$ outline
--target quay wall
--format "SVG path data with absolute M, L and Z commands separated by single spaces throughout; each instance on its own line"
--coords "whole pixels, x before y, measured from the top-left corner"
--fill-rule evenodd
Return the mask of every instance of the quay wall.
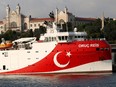
M 109 44 L 111 45 L 112 55 L 112 66 L 113 72 L 116 72 L 116 44 Z

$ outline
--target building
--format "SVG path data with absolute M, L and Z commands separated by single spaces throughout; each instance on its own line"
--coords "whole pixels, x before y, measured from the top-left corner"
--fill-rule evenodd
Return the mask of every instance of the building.
M 57 24 L 61 24 L 61 27 L 63 23 L 64 24 L 68 22 L 69 22 L 74 25 L 72 27 L 76 26 L 75 25 L 75 15 L 71 14 L 73 13 L 68 12 L 67 6 L 66 8 L 65 6 L 64 11 L 59 11 L 59 9 L 57 7 L 56 10 L 55 21 Z
M 33 31 L 41 26 L 43 26 L 43 25 L 45 21 L 52 23 L 50 22 L 56 22 L 56 23 L 61 25 L 62 28 L 62 25 L 68 23 L 66 22 L 70 22 L 72 24 L 72 28 L 75 28 L 73 27 L 80 23 L 88 23 L 93 21 L 94 20 L 96 19 L 84 18 L 74 17 L 76 16 L 69 12 L 68 11 L 67 7 L 64 8 L 64 11 L 59 11 L 59 10 L 57 7 L 56 9 L 54 17 L 54 19 L 52 18 L 33 18 L 30 16 L 25 16 L 25 15 L 21 13 L 21 8 L 19 4 L 16 6 L 16 10 L 14 12 L 14 10 L 12 11 L 9 5 L 7 5 L 6 10 L 6 17 L 2 20 L 0 22 L 0 33 L 5 32 L 8 30 L 23 31 L 27 31 L 28 29 L 32 29 Z
M 4 26 L 3 21 L 0 21 L 0 32 L 1 34 L 4 30 Z
M 51 22 L 55 21 L 51 18 L 31 18 L 31 16 L 26 16 L 22 14 L 21 13 L 21 8 L 19 4 L 16 6 L 16 10 L 14 11 L 15 10 L 12 11 L 9 5 L 7 5 L 6 10 L 6 17 L 1 21 L 0 22 L 0 33 L 5 32 L 8 30 L 23 31 L 27 31 L 25 30 L 32 29 L 34 32 L 34 29 L 38 28 L 43 25 L 43 23 L 46 21 Z
M 30 18 L 29 23 L 29 29 L 32 29 L 33 31 L 41 26 L 44 26 L 44 22 L 46 21 L 50 23 L 54 21 L 54 19 L 52 18 Z
M 97 18 L 86 18 L 80 17 L 77 17 L 75 18 L 76 22 L 77 26 L 78 25 L 90 23 L 94 22 L 96 19 Z
M 60 11 L 58 10 L 60 9 L 56 8 L 56 12 L 55 19 L 56 23 L 61 24 L 61 28 L 63 23 L 64 25 L 65 23 L 70 22 L 72 24 L 72 28 L 73 28 L 78 25 L 83 24 L 91 23 L 95 21 L 97 19 L 95 18 L 89 18 L 77 17 L 71 13 L 69 12 L 68 11 L 67 6 L 66 8 L 65 6 L 64 11 Z

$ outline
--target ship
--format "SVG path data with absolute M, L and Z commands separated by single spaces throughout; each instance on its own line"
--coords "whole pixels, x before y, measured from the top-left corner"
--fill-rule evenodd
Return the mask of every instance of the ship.
M 0 74 L 45 74 L 64 73 L 80 73 L 99 72 L 112 72 L 112 63 L 111 52 L 111 48 L 107 41 L 103 38 L 95 39 L 90 38 L 90 39 L 87 38 L 87 34 L 85 31 L 81 32 L 77 31 L 77 28 L 74 29 L 74 31 L 68 32 L 69 31 L 63 32 L 62 33 L 62 29 L 57 26 L 56 25 L 54 22 L 52 28 L 51 26 L 47 27 L 46 33 L 41 35 L 39 40 L 36 39 L 36 37 L 28 37 L 22 38 L 12 41 L 12 46 L 6 47 L 0 49 Z

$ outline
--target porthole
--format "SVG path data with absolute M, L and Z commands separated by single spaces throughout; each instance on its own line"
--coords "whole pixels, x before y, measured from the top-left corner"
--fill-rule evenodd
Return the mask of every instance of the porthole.
M 99 51 L 100 49 L 101 48 L 96 48 L 96 51 Z
M 39 53 L 39 51 L 36 51 L 36 53 Z
M 30 53 L 30 51 L 27 51 L 27 53 Z
M 3 70 L 6 70 L 6 65 L 3 65 Z
M 27 58 L 29 60 L 32 58 Z

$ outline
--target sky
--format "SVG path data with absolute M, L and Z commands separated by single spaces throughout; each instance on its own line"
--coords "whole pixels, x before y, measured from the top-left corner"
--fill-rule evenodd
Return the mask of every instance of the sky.
M 9 5 L 11 9 L 11 10 L 15 10 L 18 3 L 21 7 L 21 13 L 27 16 L 31 15 L 34 19 L 34 17 L 38 18 L 40 17 L 42 18 L 49 17 L 49 13 L 52 11 L 56 12 L 55 11 L 55 9 L 58 8 L 60 10 L 64 10 L 65 7 L 67 7 L 69 12 L 70 12 L 77 17 L 77 16 L 80 17 L 91 17 L 100 18 L 104 12 L 105 17 L 116 18 L 116 0 L 0 0 L 0 19 L 3 19 L 6 15 L 6 7 L 9 3 Z

